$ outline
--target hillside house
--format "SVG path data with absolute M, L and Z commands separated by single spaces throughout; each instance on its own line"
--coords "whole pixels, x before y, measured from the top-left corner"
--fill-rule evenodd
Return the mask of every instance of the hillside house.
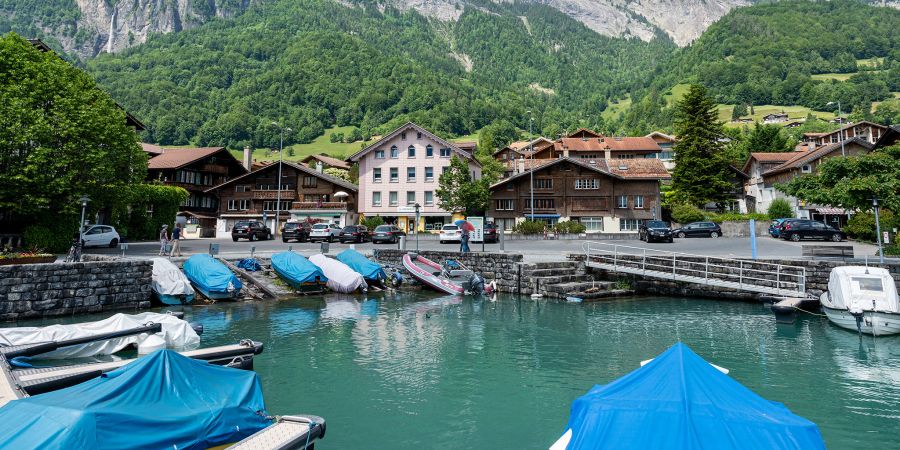
M 786 113 L 770 113 L 762 117 L 764 124 L 774 124 L 787 122 L 790 119 Z
M 322 170 L 329 168 L 333 168 L 345 170 L 350 170 L 350 165 L 346 161 L 328 156 L 324 154 L 312 154 L 301 160 L 302 163 L 313 169 L 318 170 L 320 164 Z
M 842 139 L 846 140 L 858 138 L 873 145 L 888 128 L 885 126 L 866 121 L 862 121 L 855 124 L 851 124 L 844 126 L 837 130 L 825 133 L 804 133 L 802 140 L 805 143 L 810 143 L 817 147 L 829 144 L 839 143 Z

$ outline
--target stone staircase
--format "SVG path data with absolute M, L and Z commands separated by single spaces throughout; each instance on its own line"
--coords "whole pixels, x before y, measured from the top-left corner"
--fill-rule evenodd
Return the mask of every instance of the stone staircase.
M 592 301 L 600 299 L 633 295 L 634 291 L 627 289 L 616 289 L 615 282 L 603 281 L 596 281 L 593 275 L 586 273 L 584 262 L 572 261 L 565 262 L 544 262 L 523 264 L 522 269 L 523 284 L 522 289 L 522 294 L 540 293 L 546 298 L 555 299 L 579 298 L 585 301 Z

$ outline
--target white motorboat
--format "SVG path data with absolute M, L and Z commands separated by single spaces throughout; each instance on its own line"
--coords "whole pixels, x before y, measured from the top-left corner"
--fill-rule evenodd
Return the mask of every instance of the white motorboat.
M 900 330 L 900 298 L 895 283 L 888 270 L 881 268 L 857 266 L 835 267 L 830 274 L 827 292 L 823 293 L 820 298 L 822 307 L 829 320 L 840 327 L 875 336 L 898 334 Z

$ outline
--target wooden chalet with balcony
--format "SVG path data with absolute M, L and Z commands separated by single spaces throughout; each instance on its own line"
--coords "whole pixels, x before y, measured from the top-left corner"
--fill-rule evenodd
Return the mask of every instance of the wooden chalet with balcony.
M 888 127 L 878 124 L 866 121 L 860 121 L 860 122 L 843 126 L 839 129 L 831 132 L 823 133 L 804 133 L 802 139 L 802 143 L 812 144 L 814 148 L 825 145 L 838 143 L 842 140 L 846 140 L 856 138 L 871 144 L 876 143 L 883 133 L 886 132 Z

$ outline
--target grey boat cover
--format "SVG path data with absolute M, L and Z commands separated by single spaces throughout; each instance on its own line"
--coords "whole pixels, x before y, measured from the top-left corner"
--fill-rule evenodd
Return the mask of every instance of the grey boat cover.
M 190 282 L 181 270 L 174 264 L 166 258 L 152 258 L 153 263 L 152 278 L 152 288 L 157 294 L 177 296 L 182 295 L 186 296 L 193 295 L 195 292 Z
M 331 290 L 341 293 L 351 293 L 359 289 L 366 290 L 368 286 L 361 275 L 345 264 L 337 260 L 328 257 L 322 254 L 316 254 L 309 257 L 309 261 L 321 269 L 328 280 L 326 284 Z

